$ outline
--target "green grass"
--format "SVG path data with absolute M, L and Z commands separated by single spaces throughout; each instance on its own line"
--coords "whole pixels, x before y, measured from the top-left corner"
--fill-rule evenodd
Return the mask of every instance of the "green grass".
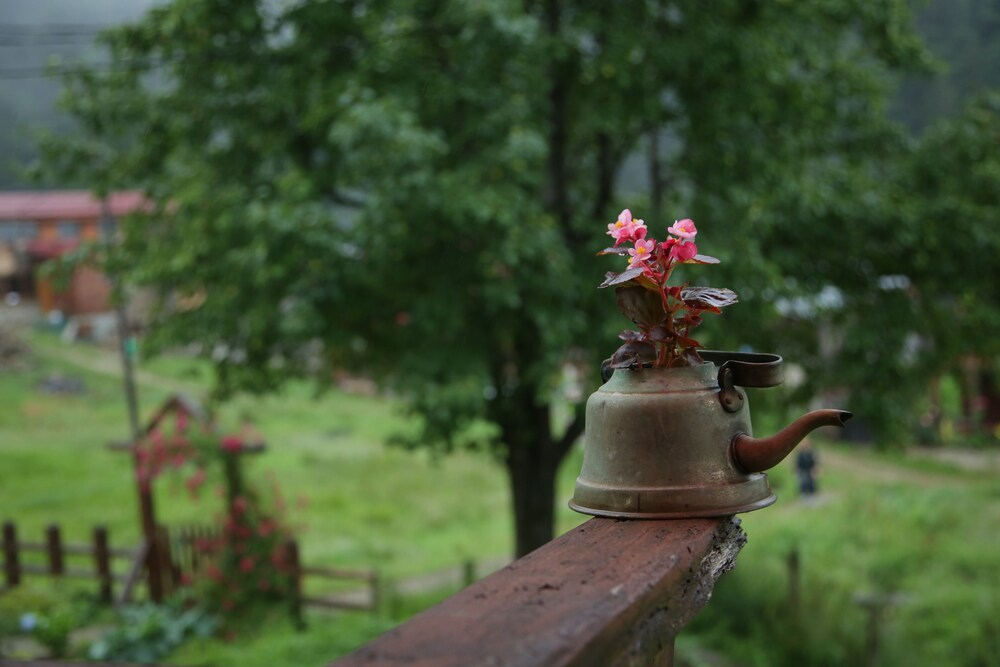
M 855 596 L 896 592 L 903 597 L 882 623 L 881 665 L 986 665 L 1000 650 L 996 618 L 1000 617 L 1000 482 L 995 473 L 962 471 L 949 464 L 860 449 L 821 445 L 821 503 L 810 505 L 797 501 L 789 463 L 770 473 L 780 501 L 768 510 L 742 515 L 749 540 L 734 571 L 723 578 L 709 607 L 685 633 L 686 640 L 728 651 L 740 665 L 863 665 L 868 618 Z M 293 385 L 283 394 L 261 399 L 240 398 L 222 409 L 222 423 L 235 426 L 241 413 L 250 412 L 269 443 L 268 450 L 248 463 L 249 474 L 260 481 L 277 480 L 289 501 L 291 518 L 302 527 L 302 554 L 307 564 L 377 568 L 391 580 L 512 551 L 509 499 L 503 469 L 485 456 L 465 453 L 439 459 L 382 445 L 386 437 L 410 425 L 391 400 L 331 392 L 315 400 L 310 386 Z M 127 433 L 120 381 L 66 360 L 65 348 L 48 336 L 36 344 L 36 366 L 27 373 L 0 375 L 0 517 L 16 519 L 25 539 L 39 540 L 47 523 L 60 522 L 71 541 L 83 541 L 97 522 L 110 526 L 113 543 L 132 544 L 139 537 L 130 459 L 104 446 Z M 281 613 L 238 631 L 232 640 L 196 640 L 174 653 L 169 662 L 193 665 L 320 665 L 366 641 L 423 606 L 434 602 L 447 591 L 396 601 L 394 614 L 309 613 L 310 630 L 298 634 Z M 219 511 L 219 502 L 210 491 L 197 503 L 186 495 L 181 474 L 168 474 L 158 482 L 156 499 L 164 522 L 201 521 Z M 141 370 L 196 389 L 204 385 L 205 367 L 180 357 L 141 364 Z M 38 379 L 55 371 L 83 378 L 88 391 L 80 397 L 44 396 L 35 390 Z M 584 520 L 564 507 L 581 461 L 579 452 L 571 454 L 559 478 L 559 529 L 564 531 Z M 785 555 L 795 546 L 802 554 L 803 585 L 800 611 L 788 609 Z M 145 382 L 140 390 L 145 416 L 170 394 L 166 387 Z M 71 352 L 96 355 L 80 345 Z
M 776 506 L 741 518 L 750 540 L 738 558 L 736 570 L 722 578 L 712 602 L 688 631 L 748 666 L 865 664 L 870 615 L 858 601 L 865 596 L 892 595 L 895 602 L 882 620 L 878 664 L 886 666 L 990 665 L 1000 649 L 1000 538 L 1000 481 L 997 476 L 905 462 L 898 457 L 836 447 L 826 457 L 838 464 L 825 466 L 820 501 L 813 505 L 797 500 L 789 464 L 770 474 L 780 499 Z M 788 599 L 789 581 L 786 557 L 793 548 L 801 552 L 802 592 L 799 611 L 792 610 Z
M 378 569 L 389 580 L 512 553 L 512 524 L 505 473 L 500 465 L 481 454 L 461 453 L 441 458 L 384 445 L 386 438 L 410 425 L 391 400 L 331 391 L 316 399 L 312 387 L 299 383 L 279 395 L 262 398 L 240 397 L 221 409 L 221 424 L 236 429 L 241 415 L 249 413 L 269 444 L 265 453 L 247 458 L 248 477 L 266 485 L 277 482 L 288 504 L 288 519 L 299 528 L 302 557 L 305 564 Z M 66 542 L 85 542 L 96 524 L 108 525 L 113 545 L 134 545 L 140 538 L 131 457 L 108 449 L 107 442 L 124 439 L 128 431 L 121 383 L 116 377 L 83 368 L 88 360 L 115 354 L 82 346 L 66 348 L 50 335 L 34 336 L 34 365 L 28 372 L 0 375 L 0 504 L 0 520 L 15 520 L 22 539 L 41 541 L 46 524 L 61 524 Z M 294 646 L 295 664 L 322 664 L 389 627 L 386 619 L 356 614 L 315 614 L 312 631 L 299 635 L 281 623 L 266 624 L 262 630 L 233 643 L 200 641 L 197 648 L 183 649 L 176 659 L 187 664 L 279 664 L 247 655 L 274 657 Z M 197 502 L 187 495 L 182 472 L 169 472 L 157 480 L 155 499 L 160 520 L 167 524 L 206 521 L 221 511 L 221 504 L 210 488 Z M 139 371 L 164 377 L 170 389 L 179 381 L 204 388 L 204 366 L 182 358 L 163 358 L 139 365 Z M 560 530 L 567 530 L 584 519 L 565 508 L 580 461 L 579 451 L 567 461 L 560 479 Z M 87 390 L 80 396 L 50 396 L 36 391 L 38 381 L 54 372 L 83 379 Z M 144 420 L 171 394 L 168 389 L 145 381 L 139 389 Z
M 221 665 L 238 665 L 242 667 L 270 667 L 288 665 L 325 665 L 335 657 L 349 652 L 361 644 L 390 629 L 395 623 L 383 617 L 359 613 L 345 613 L 341 614 L 319 613 L 311 615 L 308 627 L 303 631 L 297 630 L 282 610 L 275 609 L 266 614 L 253 616 L 220 639 L 199 638 L 188 641 L 170 655 L 168 663 L 179 665 L 214 667 Z
M 387 400 L 332 391 L 316 399 L 310 386 L 293 385 L 280 395 L 262 398 L 241 397 L 221 409 L 221 424 L 236 428 L 241 414 L 250 413 L 269 444 L 265 453 L 247 459 L 248 474 L 264 484 L 278 483 L 289 506 L 289 519 L 301 528 L 303 557 L 308 563 L 378 568 L 390 577 L 415 574 L 460 563 L 464 559 L 502 555 L 512 551 L 509 497 L 503 468 L 482 454 L 462 453 L 436 459 L 425 453 L 386 446 L 383 441 L 408 424 L 395 405 Z M 0 480 L 2 517 L 15 519 L 23 535 L 38 538 L 47 523 L 60 522 L 68 539 L 85 540 L 93 524 L 107 524 L 116 543 L 134 544 L 139 535 L 130 457 L 106 448 L 108 441 L 123 439 L 128 429 L 120 383 L 115 378 L 90 372 L 49 353 L 51 339 L 36 346 L 36 365 L 30 372 L 0 377 L 0 399 L 7 408 L 0 416 Z M 167 473 L 156 482 L 157 511 L 165 523 L 203 520 L 221 509 L 211 492 L 195 502 L 188 497 L 181 473 Z M 47 396 L 35 391 L 38 380 L 54 371 L 84 379 L 87 392 L 80 396 Z M 141 387 L 142 412 L 146 418 L 170 393 L 147 385 Z M 180 359 L 158 360 L 156 368 L 170 367 L 172 378 L 185 377 L 199 365 Z M 566 464 L 560 487 L 563 500 L 569 498 L 578 458 Z M 581 520 L 568 510 L 559 512 L 563 530 Z

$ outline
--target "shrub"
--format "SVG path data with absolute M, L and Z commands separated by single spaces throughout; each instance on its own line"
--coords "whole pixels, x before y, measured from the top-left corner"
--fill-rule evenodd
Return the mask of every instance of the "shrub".
M 199 608 L 187 608 L 184 599 L 175 599 L 163 605 L 148 603 L 125 608 L 121 611 L 118 626 L 92 645 L 87 656 L 94 661 L 122 661 L 140 663 L 151 663 L 164 657 L 190 637 L 208 637 L 215 631 L 216 623 L 214 618 Z

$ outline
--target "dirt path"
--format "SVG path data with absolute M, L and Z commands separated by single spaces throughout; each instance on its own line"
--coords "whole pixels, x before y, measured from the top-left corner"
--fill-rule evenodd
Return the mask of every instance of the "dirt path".
M 929 459 L 946 463 L 966 471 L 977 472 L 988 472 L 1000 474 L 1000 449 L 984 449 L 980 450 L 952 448 L 941 448 L 913 447 L 906 452 L 910 458 L 921 459 Z
M 43 354 L 99 374 L 110 376 L 120 380 L 122 376 L 122 364 L 117 352 L 94 346 L 48 344 L 39 345 Z M 141 386 L 161 389 L 172 392 L 178 392 L 196 396 L 201 393 L 201 389 L 197 384 L 166 377 L 138 368 L 135 373 L 136 382 Z
M 854 456 L 848 451 L 825 449 L 821 454 L 821 465 L 843 471 L 849 471 L 852 477 L 861 480 L 888 483 L 905 483 L 928 486 L 956 486 L 970 483 L 969 473 L 1000 473 L 1000 452 L 953 451 L 963 461 L 965 465 L 954 464 L 960 469 L 955 472 L 936 472 L 913 469 L 886 461 L 877 461 L 864 454 Z M 910 452 L 909 457 L 915 460 L 927 457 L 924 450 L 915 450 Z

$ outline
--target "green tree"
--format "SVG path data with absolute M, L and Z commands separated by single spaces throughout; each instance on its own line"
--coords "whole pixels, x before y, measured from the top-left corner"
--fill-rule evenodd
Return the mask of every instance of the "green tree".
M 970 348 L 966 341 L 975 341 L 978 354 L 1000 355 L 1000 341 L 990 333 L 1000 328 L 1000 274 L 995 259 L 1000 253 L 1000 154 L 996 149 L 1000 142 L 1000 89 L 980 95 L 968 104 L 959 117 L 938 121 L 922 138 L 915 155 L 909 190 L 922 195 L 910 213 L 912 218 L 934 220 L 935 224 L 923 226 L 913 263 L 914 278 L 918 291 L 927 292 L 927 317 L 932 323 L 935 347 L 951 358 Z
M 993 333 L 1000 327 L 1000 274 L 995 260 L 1000 254 L 1000 138 L 1000 90 L 992 90 L 973 98 L 956 118 L 937 121 L 920 138 L 906 182 L 906 191 L 919 194 L 908 203 L 908 226 L 917 232 L 907 273 L 911 281 L 910 291 L 920 328 L 921 355 L 918 370 L 925 379 L 956 372 L 963 357 L 979 357 L 988 366 L 1000 358 L 1000 342 Z
M 958 116 L 966 105 L 981 92 L 991 87 L 1000 86 L 1000 2 L 996 0 L 927 0 L 918 7 L 915 24 L 930 50 L 940 61 L 937 74 L 933 76 L 911 76 L 904 79 L 891 112 L 914 131 L 922 131 L 936 119 Z
M 49 144 L 49 155 L 71 171 L 82 167 L 97 188 L 143 187 L 159 205 L 155 214 L 124 226 L 124 242 L 109 252 L 107 264 L 130 284 L 156 286 L 164 301 L 148 340 L 154 348 L 191 342 L 215 361 L 218 393 L 273 390 L 289 377 L 313 374 L 324 380 L 334 365 L 376 373 L 405 397 L 424 425 L 412 442 L 443 450 L 477 446 L 495 453 L 509 471 L 519 554 L 550 540 L 553 528 L 553 482 L 559 464 L 583 429 L 582 403 L 566 421 L 554 418 L 560 372 L 568 362 L 581 364 L 590 384 L 601 358 L 613 352 L 618 321 L 610 294 L 594 290 L 611 260 L 594 256 L 618 210 L 630 204 L 658 235 L 676 216 L 696 218 L 706 251 L 728 260 L 731 286 L 747 295 L 746 315 L 733 317 L 731 339 L 752 343 L 774 315 L 772 287 L 789 267 L 801 273 L 791 242 L 779 234 L 831 175 L 862 180 L 874 145 L 892 143 L 884 117 L 887 72 L 923 58 L 901 0 L 606 2 L 602 0 L 402 0 L 278 3 L 237 0 L 175 0 L 152 9 L 140 22 L 106 33 L 112 66 L 105 72 L 81 71 L 67 79 L 66 105 L 86 131 L 74 143 Z M 644 207 L 616 196 L 624 163 L 642 155 L 650 183 Z M 183 308 L 170 307 L 175 296 L 198 297 Z M 716 323 L 703 334 L 724 341 Z M 798 242 L 815 232 L 796 229 Z

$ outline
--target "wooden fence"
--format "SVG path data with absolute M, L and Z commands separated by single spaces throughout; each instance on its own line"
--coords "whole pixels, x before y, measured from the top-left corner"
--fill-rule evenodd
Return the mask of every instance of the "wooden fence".
M 60 527 L 55 524 L 46 527 L 44 541 L 36 542 L 22 540 L 14 522 L 6 521 L 2 528 L 3 590 L 18 586 L 25 575 L 93 579 L 97 580 L 99 598 L 105 602 L 120 604 L 130 601 L 140 580 L 147 583 L 155 577 L 166 592 L 178 589 L 185 575 L 195 578 L 207 562 L 199 542 L 219 538 L 218 528 L 201 525 L 188 525 L 168 529 L 161 527 L 157 530 L 156 548 L 160 554 L 156 559 L 149 559 L 150 546 L 143 542 L 136 548 L 111 547 L 107 529 L 101 526 L 93 528 L 91 544 L 69 544 L 64 541 Z M 290 539 L 286 545 L 289 576 L 292 580 L 292 613 L 301 622 L 304 607 L 369 611 L 378 611 L 381 595 L 380 579 L 376 571 L 310 566 L 301 563 L 298 542 Z M 306 585 L 306 578 L 330 581 L 355 581 L 363 584 L 364 594 L 309 594 Z M 115 572 L 112 566 L 115 559 L 130 561 L 126 572 Z M 150 563 L 158 563 L 164 570 L 157 574 L 149 572 Z M 27 555 L 41 554 L 42 558 L 29 563 Z M 118 597 L 114 596 L 115 583 L 121 584 Z M 89 560 L 86 568 L 78 561 L 82 559 Z
M 173 580 L 179 583 L 183 573 L 189 574 L 193 576 L 199 574 L 206 563 L 204 549 L 202 545 L 203 541 L 215 541 L 220 537 L 221 533 L 217 527 L 205 525 L 183 525 L 170 528 L 166 533 L 166 544 L 169 556 L 167 560 L 171 565 Z
M 376 570 L 355 570 L 339 568 L 303 566 L 301 562 L 299 548 L 296 541 L 290 539 L 286 544 L 286 551 L 292 582 L 292 615 L 301 625 L 303 616 L 303 607 L 309 606 L 323 608 L 368 611 L 375 612 L 379 610 L 381 602 L 381 580 Z M 306 577 L 333 580 L 359 581 L 366 584 L 367 594 L 366 599 L 358 600 L 340 595 L 327 595 L 320 597 L 306 595 L 304 581 Z
M 369 611 L 377 611 L 381 602 L 381 592 L 380 577 L 376 571 L 341 568 L 312 566 L 302 564 L 298 542 L 291 538 L 285 545 L 289 574 L 292 579 L 292 597 L 293 613 L 297 619 L 302 619 L 302 607 Z M 175 585 L 180 579 L 182 573 L 197 575 L 206 560 L 198 543 L 204 540 L 212 541 L 219 538 L 220 533 L 217 527 L 198 525 L 186 525 L 171 528 L 166 539 L 170 557 L 164 560 L 171 563 L 172 570 L 171 575 Z M 338 594 L 307 594 L 306 578 L 328 581 L 356 581 L 364 584 L 365 596 Z
M 111 547 L 107 529 L 100 525 L 92 530 L 91 544 L 69 544 L 64 541 L 60 527 L 54 523 L 46 528 L 43 541 L 37 542 L 20 540 L 15 523 L 8 521 L 2 527 L 3 578 L 5 588 L 17 587 L 25 575 L 90 579 L 97 579 L 99 599 L 106 602 L 115 601 L 114 590 L 116 582 L 123 584 L 116 602 L 130 601 L 136 583 L 142 574 L 148 547 L 143 543 L 137 548 Z M 131 562 L 128 571 L 116 574 L 112 565 L 116 559 Z M 27 554 L 43 554 L 44 564 L 28 563 Z M 78 563 L 82 559 L 89 561 L 89 566 L 85 567 Z

